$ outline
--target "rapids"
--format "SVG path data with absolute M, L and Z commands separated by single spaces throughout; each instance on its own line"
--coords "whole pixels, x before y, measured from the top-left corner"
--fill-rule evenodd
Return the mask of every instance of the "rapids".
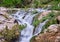
M 27 25 L 21 32 L 21 34 L 19 38 L 19 42 L 30 42 L 30 40 L 32 37 L 37 35 L 41 32 L 42 28 L 48 20 L 44 21 L 44 22 L 39 24 L 36 28 L 33 34 L 34 26 L 32 24 L 34 16 L 38 15 L 38 13 L 40 13 L 44 11 L 47 11 L 39 8 L 37 9 L 32 9 L 34 8 L 27 10 L 29 11 L 22 10 L 18 11 L 14 14 L 11 15 L 17 20 L 20 25 Z M 38 12 L 35 14 L 31 13 L 35 10 Z

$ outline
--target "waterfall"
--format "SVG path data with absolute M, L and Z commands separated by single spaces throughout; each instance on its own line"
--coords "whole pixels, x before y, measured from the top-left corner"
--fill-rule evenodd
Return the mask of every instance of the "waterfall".
M 38 35 L 41 31 L 43 27 L 46 23 L 48 21 L 50 21 L 48 19 L 42 23 L 39 24 L 36 28 L 33 36 L 34 36 Z
M 24 24 L 28 25 L 21 31 L 21 34 L 19 38 L 19 42 L 30 42 L 30 40 L 33 36 L 37 35 L 41 32 L 42 28 L 45 24 L 47 21 L 47 20 L 42 23 L 39 24 L 36 28 L 34 33 L 33 34 L 34 26 L 33 27 L 32 23 L 34 16 L 35 16 L 39 13 L 44 11 L 45 11 L 47 10 L 39 9 L 40 8 L 36 9 L 29 9 L 27 13 L 25 10 L 22 10 L 18 11 L 14 14 L 11 15 L 17 20 L 20 25 L 26 25 Z M 32 11 L 33 11 L 36 10 L 38 13 L 35 14 L 32 13 Z M 23 19 L 23 17 L 24 17 L 24 18 Z

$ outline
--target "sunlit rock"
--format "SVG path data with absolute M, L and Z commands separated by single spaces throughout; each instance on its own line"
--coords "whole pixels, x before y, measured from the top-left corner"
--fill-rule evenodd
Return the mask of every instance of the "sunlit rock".
M 54 24 L 56 25 L 52 25 L 48 27 L 48 31 L 51 32 L 57 32 L 58 30 L 58 24 Z
M 36 36 L 33 42 L 60 42 L 60 24 L 56 24 L 49 26 L 47 30 L 46 28 L 46 32 L 38 35 Z
M 38 17 L 38 20 L 40 20 L 44 17 L 48 15 L 51 11 L 44 11 L 46 12 L 42 12 Z
M 10 15 L 5 11 L 4 11 L 6 9 L 3 8 L 1 9 L 0 7 L 1 11 L 0 9 L 0 39 L 1 37 L 0 42 L 5 42 L 5 40 L 9 42 L 10 40 L 11 42 L 13 38 L 14 39 L 18 38 L 19 34 L 19 26 L 17 22 L 15 22 L 16 20 Z M 3 11 L 2 9 L 3 9 L 4 9 Z
M 0 14 L 5 14 L 7 11 L 8 10 L 4 7 L 0 7 Z

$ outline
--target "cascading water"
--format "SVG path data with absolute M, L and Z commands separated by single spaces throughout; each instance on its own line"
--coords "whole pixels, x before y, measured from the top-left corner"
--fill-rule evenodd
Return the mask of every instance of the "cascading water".
M 41 9 L 37 8 L 39 9 L 28 9 L 30 10 L 27 12 L 23 10 L 19 11 L 15 14 L 12 15 L 18 22 L 21 26 L 22 24 L 25 25 L 26 23 L 27 27 L 26 25 L 25 30 L 24 28 L 21 32 L 21 34 L 19 38 L 19 42 L 30 42 L 30 40 L 33 36 L 37 35 L 41 32 L 42 28 L 45 24 L 47 21 L 47 20 L 42 23 L 39 24 L 36 28 L 34 33 L 33 34 L 34 26 L 33 27 L 32 23 L 34 16 L 35 16 L 39 13 L 44 11 L 47 11 L 42 9 Z M 36 10 L 38 13 L 35 14 L 32 13 L 32 11 L 33 11 Z M 24 18 L 23 19 L 23 17 L 24 17 Z
M 43 27 L 46 23 L 48 20 L 48 19 L 42 23 L 39 24 L 36 28 L 33 36 L 34 36 L 38 35 L 41 31 Z

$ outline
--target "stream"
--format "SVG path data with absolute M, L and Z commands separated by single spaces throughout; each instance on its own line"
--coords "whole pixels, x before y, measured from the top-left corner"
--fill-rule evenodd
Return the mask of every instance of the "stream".
M 23 10 L 18 11 L 14 14 L 11 15 L 17 20 L 20 25 L 26 25 L 26 26 L 21 32 L 21 34 L 19 38 L 19 42 L 30 42 L 30 39 L 34 36 L 38 35 L 41 31 L 43 26 L 45 25 L 48 20 L 44 21 L 44 22 L 39 24 L 36 28 L 33 34 L 34 27 L 32 23 L 35 16 L 44 11 L 48 11 L 47 10 L 39 9 L 41 8 L 35 9 L 32 8 L 27 11 Z M 33 14 L 33 11 L 35 11 L 36 10 L 38 12 Z

